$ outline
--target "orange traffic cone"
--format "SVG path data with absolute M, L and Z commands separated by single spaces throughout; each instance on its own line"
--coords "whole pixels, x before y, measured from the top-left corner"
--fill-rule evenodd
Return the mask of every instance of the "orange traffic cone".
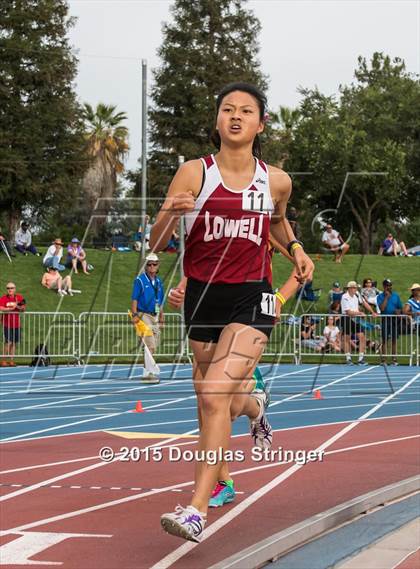
M 145 411 L 142 405 L 142 403 L 139 399 L 139 401 L 137 401 L 135 410 L 132 412 L 141 413 L 145 412 Z
M 315 390 L 313 395 L 313 399 L 319 400 L 323 399 L 323 397 L 321 392 L 318 388 L 317 390 Z

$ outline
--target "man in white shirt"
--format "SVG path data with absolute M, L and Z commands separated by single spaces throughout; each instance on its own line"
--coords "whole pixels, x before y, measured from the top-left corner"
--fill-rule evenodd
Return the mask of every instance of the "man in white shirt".
M 356 335 L 359 341 L 359 365 L 367 365 L 364 358 L 366 343 L 365 335 L 360 324 L 353 318 L 359 316 L 365 316 L 365 313 L 360 310 L 358 306 L 363 305 L 370 314 L 377 316 L 372 307 L 357 293 L 358 285 L 354 280 L 347 283 L 347 292 L 342 295 L 341 302 L 341 311 L 342 315 L 340 323 L 343 336 L 343 345 L 347 364 L 353 365 L 351 357 L 351 336 Z
M 344 256 L 349 250 L 349 244 L 345 243 L 338 231 L 334 230 L 331 224 L 327 224 L 325 227 L 325 230 L 322 236 L 322 244 L 334 254 L 335 262 L 340 264 Z
M 16 250 L 26 256 L 29 252 L 36 256 L 40 256 L 35 247 L 32 243 L 32 238 L 28 223 L 22 221 L 19 228 L 15 234 L 15 246 Z

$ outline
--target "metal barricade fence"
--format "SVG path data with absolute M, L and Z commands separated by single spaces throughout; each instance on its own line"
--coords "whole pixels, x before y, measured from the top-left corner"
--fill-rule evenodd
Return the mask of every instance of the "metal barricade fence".
M 116 312 L 86 312 L 80 314 L 77 323 L 78 333 L 77 354 L 79 359 L 102 357 L 141 357 L 141 342 L 134 332 L 133 326 L 126 313 Z M 161 331 L 159 343 L 154 357 L 169 357 L 175 359 L 183 356 L 184 344 L 182 340 L 182 318 L 180 314 L 168 313 L 165 317 L 165 323 Z
M 40 312 L 23 312 L 19 313 L 3 313 L 0 317 L 0 321 L 2 325 L 3 343 L 6 337 L 10 340 L 18 339 L 15 343 L 15 358 L 33 358 L 36 354 L 36 350 L 37 346 L 43 345 L 48 347 L 48 355 L 51 357 L 57 357 L 74 358 L 76 352 L 74 315 L 72 313 Z M 14 332 L 12 326 L 18 325 L 18 332 Z
M 414 335 L 410 318 L 404 315 L 386 315 L 355 317 L 320 314 L 306 314 L 301 316 L 299 328 L 300 344 L 300 354 L 302 361 L 309 356 L 322 355 L 325 360 L 341 357 L 343 360 L 345 352 L 355 356 L 362 352 L 366 360 L 378 363 L 383 359 L 389 362 L 398 358 L 401 363 L 413 363 L 414 351 Z
M 364 345 L 365 358 L 371 363 L 378 363 L 385 356 L 389 362 L 397 357 L 399 362 L 420 365 L 420 325 L 415 326 L 413 320 L 404 315 L 388 316 L 341 317 L 336 315 L 318 314 L 308 314 L 297 316 L 282 314 L 272 333 L 263 356 L 280 364 L 284 358 L 293 359 L 296 363 L 322 356 L 323 361 L 344 361 L 346 351 L 350 351 L 353 357 L 358 355 Z M 82 360 L 93 358 L 123 358 L 138 359 L 142 353 L 141 347 L 127 314 L 123 312 L 84 312 L 76 319 L 72 313 L 38 312 L 19 313 L 20 327 L 19 340 L 16 344 L 15 358 L 26 359 L 35 357 L 35 348 L 41 344 L 47 345 L 49 357 Z M 155 358 L 175 361 L 192 356 L 186 336 L 182 315 L 177 313 L 165 313 L 165 321 Z M 10 332 L 5 329 L 11 322 L 6 313 L 0 316 L 4 347 L 6 333 L 10 339 Z M 329 319 L 332 332 L 327 330 Z M 336 329 L 340 332 L 335 342 Z

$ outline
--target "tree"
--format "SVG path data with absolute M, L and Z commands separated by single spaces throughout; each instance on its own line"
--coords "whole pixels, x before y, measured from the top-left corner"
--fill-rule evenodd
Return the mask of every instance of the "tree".
M 123 161 L 129 147 L 127 141 L 129 129 L 121 124 L 128 118 L 124 112 L 116 112 L 116 106 L 99 103 L 94 111 L 91 105 L 85 103 L 83 115 L 85 122 L 85 136 L 88 146 L 88 153 L 91 158 L 91 163 L 83 181 L 83 186 L 90 202 L 95 203 L 98 198 L 112 198 L 115 192 L 117 183 L 117 175 L 122 173 L 124 169 Z
M 264 89 L 267 85 L 265 77 L 261 73 L 257 56 L 259 50 L 257 40 L 261 25 L 252 13 L 244 7 L 244 2 L 240 0 L 176 0 L 172 10 L 173 22 L 163 26 L 163 42 L 158 52 L 162 62 L 161 66 L 153 72 L 155 81 L 152 91 L 153 107 L 149 114 L 152 149 L 149 158 L 149 187 L 151 195 L 155 197 L 163 196 L 178 164 L 178 155 L 184 155 L 186 160 L 199 157 L 214 150 L 210 140 L 215 118 L 215 97 L 223 85 L 235 81 L 248 81 Z
M 62 199 L 69 199 L 80 187 L 80 181 L 86 166 L 80 109 L 72 86 L 76 75 L 77 60 L 71 52 L 67 37 L 68 31 L 75 21 L 68 16 L 68 6 L 66 0 L 9 0 L 0 4 L 0 212 L 6 212 L 10 232 L 13 233 L 23 212 L 28 212 L 33 220 L 41 221 L 53 211 L 62 207 Z
M 418 79 L 406 72 L 404 62 L 397 58 L 392 61 L 381 53 L 375 53 L 369 65 L 361 56 L 355 74 L 356 82 L 348 87 L 340 87 L 340 99 L 323 95 L 317 90 L 300 89 L 303 97 L 299 110 L 299 120 L 288 149 L 290 159 L 286 165 L 289 170 L 313 172 L 311 176 L 297 178 L 295 184 L 298 196 L 315 209 L 314 214 L 328 208 L 333 210 L 337 207 L 346 177 L 347 181 L 340 206 L 334 217 L 341 230 L 352 223 L 357 230 L 361 252 L 368 253 L 372 251 L 378 226 L 391 220 L 397 222 L 416 218 L 418 214 L 420 190 L 420 117 L 418 111 L 420 107 L 420 85 Z

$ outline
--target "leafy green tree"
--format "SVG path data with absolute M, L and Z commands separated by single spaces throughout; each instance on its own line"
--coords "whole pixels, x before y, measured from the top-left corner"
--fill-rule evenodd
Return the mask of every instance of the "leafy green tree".
M 301 90 L 303 97 L 299 110 L 298 124 L 288 145 L 289 159 L 287 163 L 288 170 L 313 172 L 310 176 L 296 178 L 295 185 L 298 201 L 312 208 L 313 215 L 325 209 L 334 210 L 340 204 L 337 212 L 330 211 L 329 215 L 344 234 L 350 224 L 355 228 L 361 252 L 366 253 L 372 252 L 380 224 L 388 221 L 399 222 L 418 217 L 420 189 L 420 114 L 420 85 L 418 79 L 407 72 L 403 61 L 397 58 L 391 61 L 389 57 L 379 53 L 375 53 L 370 64 L 363 58 L 359 57 L 358 66 L 355 72 L 356 82 L 347 87 L 342 87 L 339 99 L 322 95 L 318 90 Z M 340 197 L 347 174 L 347 179 L 341 202 Z
M 149 189 L 152 196 L 157 197 L 163 196 L 178 164 L 178 155 L 184 155 L 186 160 L 196 158 L 214 150 L 210 140 L 215 118 L 215 97 L 223 85 L 235 81 L 248 81 L 265 90 L 267 83 L 261 72 L 257 57 L 259 48 L 257 41 L 260 25 L 253 13 L 245 8 L 243 0 L 176 0 L 172 9 L 173 21 L 163 26 L 163 42 L 158 52 L 162 62 L 159 68 L 154 71 L 154 85 L 151 92 L 153 104 L 150 114 L 150 138 L 152 145 L 149 160 Z
M 68 14 L 68 6 L 66 0 L 9 0 L 0 2 L 0 210 L 8 220 L 9 231 L 13 233 L 23 212 L 38 222 L 63 206 L 63 201 L 74 195 L 80 188 L 80 181 L 86 166 L 81 116 L 73 88 L 76 72 L 77 60 L 71 51 L 67 34 L 74 21 Z

